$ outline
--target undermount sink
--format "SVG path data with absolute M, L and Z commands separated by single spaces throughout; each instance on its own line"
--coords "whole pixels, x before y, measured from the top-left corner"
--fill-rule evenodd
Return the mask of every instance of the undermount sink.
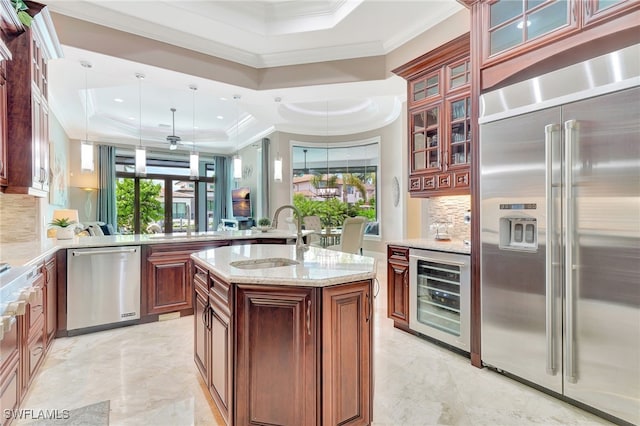
M 241 269 L 258 269 L 279 267 L 295 265 L 301 263 L 295 260 L 283 258 L 266 258 L 264 259 L 259 259 L 236 261 L 230 262 L 230 266 Z

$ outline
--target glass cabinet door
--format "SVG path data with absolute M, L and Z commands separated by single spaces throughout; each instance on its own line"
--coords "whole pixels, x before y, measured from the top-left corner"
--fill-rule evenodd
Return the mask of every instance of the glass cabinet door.
M 440 330 L 455 336 L 461 336 L 460 301 L 461 268 L 458 266 L 427 261 L 419 259 L 417 271 L 417 304 L 416 308 L 418 322 Z
M 413 113 L 412 117 L 412 171 L 431 169 L 440 167 L 439 151 L 440 142 L 439 131 L 439 116 L 440 106 L 435 106 Z
M 488 30 L 489 36 L 489 48 L 488 55 L 491 56 L 525 43 L 531 40 L 571 25 L 570 0 L 500 0 L 492 3 L 488 6 L 489 14 Z
M 450 148 L 448 156 L 448 166 L 465 165 L 470 164 L 471 148 L 471 104 L 470 97 L 465 97 L 460 99 L 454 100 L 449 102 L 450 114 Z
M 418 79 L 410 83 L 411 103 L 419 102 L 433 96 L 440 95 L 440 75 L 437 71 L 436 73 L 429 74 L 422 78 Z

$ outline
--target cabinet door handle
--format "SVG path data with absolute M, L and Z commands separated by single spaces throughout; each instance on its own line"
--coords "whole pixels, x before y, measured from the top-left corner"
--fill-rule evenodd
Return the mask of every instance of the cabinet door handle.
M 306 318 L 306 322 L 307 332 L 310 337 L 311 335 L 311 323 L 310 325 L 311 319 L 311 300 L 309 299 L 308 298 L 307 303 Z
M 44 350 L 43 346 L 38 346 L 31 352 L 31 356 L 36 356 L 40 355 L 43 351 Z
M 366 303 L 365 307 L 366 315 L 366 322 L 368 323 L 370 319 L 371 306 L 370 305 L 371 302 L 369 292 L 367 292 L 366 295 Z
M 209 318 L 210 315 L 209 314 L 210 306 L 208 302 L 207 303 L 204 308 L 202 314 L 202 320 L 204 324 L 207 329 L 210 329 Z
M 587 1 L 585 4 L 585 15 L 588 17 L 592 16 L 591 15 L 591 2 Z

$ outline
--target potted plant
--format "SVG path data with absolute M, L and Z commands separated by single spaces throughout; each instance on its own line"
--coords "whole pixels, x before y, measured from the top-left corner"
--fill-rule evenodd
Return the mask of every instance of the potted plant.
M 75 220 L 71 220 L 67 217 L 62 218 L 57 218 L 50 222 L 50 225 L 58 228 L 56 232 L 56 238 L 60 240 L 67 239 L 72 239 L 75 234 L 74 226 L 73 226 L 76 222 Z
M 257 225 L 257 229 L 261 230 L 262 232 L 266 232 L 271 229 L 271 221 L 269 218 L 263 217 L 258 220 Z

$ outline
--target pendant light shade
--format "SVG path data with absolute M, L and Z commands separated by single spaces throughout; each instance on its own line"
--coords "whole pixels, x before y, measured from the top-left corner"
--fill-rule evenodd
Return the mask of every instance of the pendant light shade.
M 190 177 L 193 179 L 197 179 L 199 176 L 199 157 L 198 153 L 194 151 L 190 153 Z
M 240 156 L 239 155 L 235 155 L 233 159 L 233 175 L 234 179 L 241 179 L 242 177 L 242 161 Z
M 242 179 L 242 160 L 239 154 L 236 154 L 233 158 L 233 175 L 234 179 Z M 236 102 L 236 146 L 240 145 L 239 144 L 239 111 L 238 102 L 241 97 L 240 95 L 234 95 L 233 98 Z
M 274 163 L 274 181 L 278 182 L 282 182 L 283 178 L 282 163 L 282 159 L 279 155 L 275 158 Z
M 135 174 L 138 176 L 146 176 L 146 151 L 142 144 L 142 118 L 141 114 L 142 108 L 142 91 L 141 87 L 142 81 L 145 77 L 144 74 L 136 73 L 135 75 L 139 82 L 139 144 L 136 148 L 135 155 Z
M 93 144 L 89 141 L 88 134 L 88 70 L 92 67 L 91 63 L 82 60 L 81 65 L 85 70 L 85 140 L 81 142 L 81 172 L 94 172 L 94 157 Z
M 93 146 L 90 142 L 85 140 L 81 142 L 81 172 L 94 172 L 94 151 Z
M 135 174 L 139 176 L 146 176 L 146 149 L 140 146 L 136 147 L 135 154 Z
M 193 84 L 189 86 L 193 93 L 193 131 L 192 146 L 192 150 L 190 154 L 190 178 L 195 180 L 199 178 L 199 157 L 198 153 L 195 148 L 196 140 L 196 135 L 195 128 L 196 130 L 195 121 L 195 113 L 196 109 L 195 94 L 197 90 L 197 86 Z

